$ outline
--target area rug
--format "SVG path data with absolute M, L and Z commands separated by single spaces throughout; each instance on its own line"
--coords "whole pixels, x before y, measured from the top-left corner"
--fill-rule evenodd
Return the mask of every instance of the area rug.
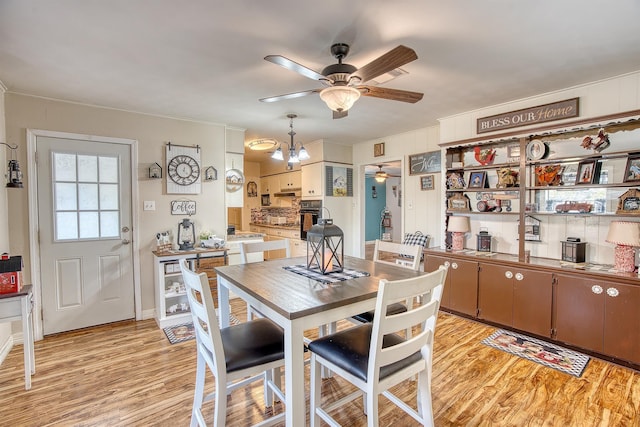
M 317 269 L 310 270 L 306 268 L 306 265 L 294 265 L 292 266 L 284 266 L 283 268 L 288 271 L 304 276 L 324 284 L 334 283 L 354 278 L 370 276 L 368 272 L 348 269 L 344 269 L 340 272 L 331 272 L 324 275 Z
M 581 376 L 591 357 L 541 340 L 509 331 L 502 330 L 498 330 L 481 343 L 518 356 L 543 365 L 577 377 Z
M 167 338 L 171 344 L 181 343 L 195 338 L 195 334 L 194 327 L 192 322 L 176 325 L 166 327 L 163 329 Z M 241 323 L 235 316 L 231 315 L 230 314 L 230 324 L 233 325 Z

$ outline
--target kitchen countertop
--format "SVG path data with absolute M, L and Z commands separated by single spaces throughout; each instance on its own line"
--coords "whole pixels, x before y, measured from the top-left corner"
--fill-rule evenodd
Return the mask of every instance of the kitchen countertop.
M 264 238 L 264 234 L 262 233 L 237 231 L 236 234 L 232 235 L 227 235 L 227 241 L 232 241 L 250 239 Z

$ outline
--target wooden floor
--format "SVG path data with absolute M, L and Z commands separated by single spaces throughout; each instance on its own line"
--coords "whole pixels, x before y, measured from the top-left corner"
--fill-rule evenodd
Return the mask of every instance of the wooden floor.
M 22 346 L 15 346 L 0 368 L 0 426 L 185 426 L 189 424 L 195 373 L 195 340 L 171 345 L 153 320 L 138 322 L 124 322 L 47 337 L 36 344 L 36 371 L 31 391 L 24 391 Z M 483 345 L 479 342 L 496 329 L 441 312 L 437 329 L 434 359 L 433 402 L 436 426 L 640 426 L 640 377 L 638 372 L 595 359 L 591 360 L 581 378 L 576 378 Z M 260 387 L 256 385 L 248 391 L 238 390 L 229 397 L 228 426 L 246 426 L 263 418 L 263 405 Z M 381 397 L 381 426 L 415 426 L 415 422 Z M 361 401 L 337 414 L 336 418 L 346 426 L 366 426 Z M 333 398 L 345 395 L 352 389 L 342 379 L 333 378 L 324 381 L 322 393 Z M 412 402 L 415 398 L 415 383 L 409 381 L 402 385 L 400 393 Z M 234 299 L 232 311 L 241 321 L 246 318 L 244 304 Z M 273 410 L 282 411 L 284 406 L 278 403 Z M 212 402 L 208 417 L 212 419 Z

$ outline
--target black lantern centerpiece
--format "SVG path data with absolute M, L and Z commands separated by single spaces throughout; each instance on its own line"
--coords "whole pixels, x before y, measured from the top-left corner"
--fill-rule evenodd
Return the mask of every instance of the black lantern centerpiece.
M 333 224 L 333 220 L 329 218 L 319 218 L 318 223 L 312 226 L 307 232 L 307 270 L 317 271 L 324 275 L 333 272 L 343 272 L 344 249 L 343 244 L 344 235 L 341 229 L 337 226 Z
M 487 230 L 481 229 L 477 237 L 477 252 L 491 252 L 492 237 Z
M 195 230 L 195 226 L 191 220 L 187 219 L 183 219 L 178 226 L 178 236 L 179 250 L 194 250 L 194 245 L 196 233 Z

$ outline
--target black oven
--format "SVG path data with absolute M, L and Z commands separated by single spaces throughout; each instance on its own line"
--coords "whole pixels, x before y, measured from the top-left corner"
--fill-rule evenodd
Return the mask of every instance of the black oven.
M 317 224 L 318 219 L 321 215 L 322 205 L 322 200 L 300 200 L 300 237 L 302 240 L 306 240 L 307 232 L 313 225 Z

